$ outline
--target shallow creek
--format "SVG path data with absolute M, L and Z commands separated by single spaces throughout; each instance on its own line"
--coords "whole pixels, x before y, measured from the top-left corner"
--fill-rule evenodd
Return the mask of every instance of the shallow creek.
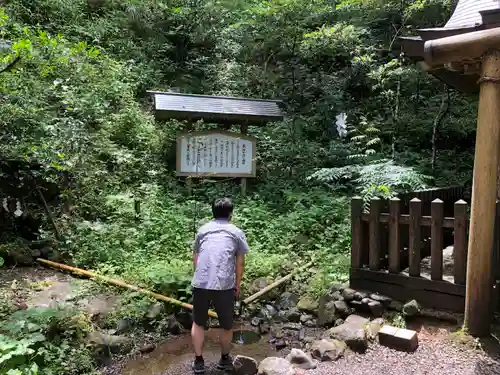
M 190 335 L 183 335 L 174 338 L 158 346 L 155 350 L 150 353 L 137 358 L 127 363 L 124 368 L 122 374 L 125 375 L 155 375 L 163 373 L 167 371 L 169 367 L 192 361 L 193 355 Z M 240 354 L 254 358 L 258 361 L 270 356 L 278 355 L 274 348 L 269 342 L 269 337 L 264 336 L 255 342 L 242 345 L 238 344 L 233 344 L 233 349 L 232 354 L 236 355 Z M 217 361 L 220 356 L 220 352 L 218 330 L 211 329 L 206 331 L 204 357 L 207 362 Z M 234 342 L 240 337 L 240 328 L 234 330 Z M 253 335 L 244 335 L 244 338 L 253 339 Z

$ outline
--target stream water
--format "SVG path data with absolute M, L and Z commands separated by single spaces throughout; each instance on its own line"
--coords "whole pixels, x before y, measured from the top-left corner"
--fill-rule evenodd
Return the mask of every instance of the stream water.
M 170 341 L 158 346 L 153 352 L 131 361 L 127 363 L 122 373 L 124 375 L 155 375 L 165 373 L 170 368 L 189 363 L 193 360 L 193 355 L 190 335 L 183 335 L 174 338 Z M 243 340 L 247 342 L 245 345 L 233 344 L 233 349 L 232 354 L 236 355 L 240 354 L 254 358 L 258 361 L 270 356 L 275 356 L 276 352 L 272 345 L 268 343 L 269 338 L 265 336 L 261 338 L 256 334 L 243 330 Z M 220 348 L 219 344 L 218 331 L 210 329 L 206 331 L 205 342 L 204 357 L 206 362 L 210 362 L 217 361 L 220 357 Z M 241 334 L 239 326 L 234 332 L 233 341 L 238 340 Z

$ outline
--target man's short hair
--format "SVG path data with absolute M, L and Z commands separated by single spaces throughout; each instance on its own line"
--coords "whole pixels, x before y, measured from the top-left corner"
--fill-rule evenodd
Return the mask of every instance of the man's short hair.
M 221 198 L 214 200 L 214 201 L 212 205 L 212 211 L 214 219 L 221 219 L 225 220 L 229 219 L 233 211 L 233 204 L 230 198 Z

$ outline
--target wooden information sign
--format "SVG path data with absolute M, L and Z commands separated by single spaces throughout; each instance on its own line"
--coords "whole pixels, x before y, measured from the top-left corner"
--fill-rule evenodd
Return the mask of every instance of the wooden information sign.
M 256 177 L 256 139 L 243 134 L 218 130 L 213 131 L 184 133 L 179 135 L 177 139 L 177 176 L 189 176 L 238 177 Z

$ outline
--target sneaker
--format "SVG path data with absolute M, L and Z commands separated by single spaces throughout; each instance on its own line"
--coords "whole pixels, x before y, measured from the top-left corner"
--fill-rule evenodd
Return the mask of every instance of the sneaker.
M 226 371 L 230 372 L 234 370 L 233 363 L 233 358 L 229 355 L 227 356 L 221 357 L 221 358 L 217 365 L 217 370 L 222 371 Z
M 193 369 L 194 374 L 198 375 L 201 374 L 205 374 L 206 370 L 205 369 L 205 364 L 203 360 L 195 360 L 192 367 Z

